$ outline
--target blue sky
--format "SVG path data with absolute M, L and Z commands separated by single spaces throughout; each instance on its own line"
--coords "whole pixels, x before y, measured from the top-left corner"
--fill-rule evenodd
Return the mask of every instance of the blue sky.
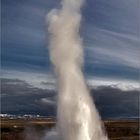
M 83 8 L 82 9 L 82 13 L 83 17 L 81 25 L 80 34 L 83 39 L 84 48 L 85 56 L 85 64 L 83 70 L 86 78 L 90 86 L 100 85 L 107 86 L 114 86 L 122 90 L 127 89 L 127 91 L 131 89 L 132 90 L 138 89 L 139 85 L 139 63 L 140 55 L 139 57 L 140 49 L 139 30 L 138 30 L 140 22 L 139 19 L 139 0 L 86 0 Z M 1 0 L 2 8 L 2 43 L 1 41 L 2 49 L 1 57 L 2 61 L 2 78 L 23 80 L 35 87 L 42 88 L 55 88 L 55 79 L 53 75 L 53 69 L 50 62 L 49 57 L 48 48 L 48 36 L 46 20 L 45 18 L 47 13 L 53 8 L 60 7 L 60 0 Z M 46 83 L 48 84 L 42 84 L 42 82 Z

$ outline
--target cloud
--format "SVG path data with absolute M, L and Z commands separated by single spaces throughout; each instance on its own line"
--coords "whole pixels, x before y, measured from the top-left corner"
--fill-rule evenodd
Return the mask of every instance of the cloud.
M 96 75 L 109 76 L 116 76 L 124 79 L 129 77 L 130 79 L 138 77 L 138 73 L 140 65 L 138 61 L 140 57 L 139 56 L 140 49 L 139 45 L 140 43 L 138 34 L 139 18 L 139 12 L 137 4 L 138 4 L 138 0 L 130 1 L 132 0 L 124 1 L 119 0 L 114 2 L 113 0 L 108 1 L 104 1 L 100 0 L 96 1 L 88 0 L 83 12 L 84 14 L 83 25 L 81 33 L 83 37 L 85 46 L 85 53 L 86 51 L 85 58 L 86 72 L 92 74 Z M 90 8 L 91 6 L 92 4 L 92 8 Z
M 40 101 L 41 103 L 46 104 L 47 104 L 53 105 L 57 102 L 52 100 L 53 99 L 45 98 L 41 98 Z
M 2 108 L 2 112 L 5 112 L 15 114 L 39 114 L 51 116 L 49 115 L 55 115 L 55 110 L 56 105 L 50 105 L 50 102 L 45 102 L 45 106 L 42 104 L 40 104 L 39 99 L 41 102 L 42 98 L 48 98 L 48 101 L 54 99 L 54 96 L 56 96 L 56 92 L 53 91 L 48 89 L 45 90 L 40 88 L 35 87 L 31 85 L 25 81 L 17 79 L 1 79 L 1 92 L 2 102 L 1 100 Z
M 91 94 L 94 98 L 95 99 L 95 103 L 100 113 L 103 118 L 128 118 L 139 117 L 139 99 L 138 101 L 139 95 L 139 91 L 134 90 L 126 91 L 122 91 L 121 89 L 109 87 L 110 86 L 104 86 L 102 87 L 98 87 L 97 89 L 93 89 L 91 90 Z
M 30 96 L 34 94 L 40 94 L 40 92 L 43 94 L 45 94 L 45 91 L 42 89 L 40 89 L 31 85 L 25 81 L 24 80 L 14 79 L 6 79 L 2 78 L 1 81 L 2 92 L 4 93 L 8 92 L 6 93 L 10 93 L 8 94 L 14 96 L 27 95 L 27 96 L 29 95 Z
M 90 59 L 91 59 L 95 58 L 94 55 L 95 55 L 97 60 L 102 62 L 103 63 L 110 63 L 110 65 L 114 63 L 115 63 L 118 65 L 122 65 L 134 68 L 134 69 L 138 69 L 139 68 L 139 64 L 138 59 L 139 61 L 139 54 L 140 50 L 139 46 L 140 42 L 138 38 L 138 36 L 120 33 L 115 32 L 103 29 L 98 28 L 94 28 L 94 32 L 95 36 L 93 36 L 93 40 L 97 40 L 92 44 L 88 44 L 87 51 L 88 51 L 88 55 L 90 55 Z
M 23 70 L 25 71 L 9 70 L 2 70 L 1 73 L 1 75 L 2 73 L 1 78 L 12 79 L 20 79 L 27 82 L 32 86 L 39 88 L 46 89 L 55 89 L 55 87 L 56 79 L 54 77 L 52 72 L 44 72 L 44 71 L 37 73 L 38 72 L 29 71 L 31 72 L 27 71 Z
M 49 74 L 48 72 L 44 72 L 40 73 L 24 71 L 20 72 L 22 71 L 8 70 L 2 70 L 1 73 L 1 78 L 5 79 L 13 79 L 13 80 L 17 79 L 28 83 L 30 86 L 35 87 L 41 89 L 46 89 L 51 91 L 52 90 L 56 90 L 56 78 L 51 71 Z M 114 77 L 106 77 L 87 75 L 86 78 L 87 83 L 89 87 L 91 87 L 95 88 L 99 86 L 107 86 L 114 87 L 118 88 L 122 90 L 139 90 L 139 80 L 135 80 L 123 79 L 122 77 L 122 79 Z
M 88 0 L 85 8 L 84 15 L 85 20 L 89 20 L 89 23 L 92 24 L 92 27 L 96 26 L 102 28 L 103 28 L 117 32 L 133 34 L 138 35 L 138 29 L 137 31 L 139 24 L 139 13 L 138 0 L 118 0 L 114 2 L 114 0 L 107 1 L 99 0 L 91 1 L 93 0 Z M 91 7 L 93 8 L 90 8 Z
M 114 77 L 114 76 L 122 78 L 137 79 L 138 75 L 139 65 L 139 54 L 140 50 L 139 45 L 140 43 L 138 38 L 139 14 L 138 0 L 118 0 L 114 2 L 114 0 L 107 1 L 99 0 L 87 0 L 83 9 L 83 22 L 81 28 L 81 36 L 85 45 L 85 69 L 86 73 L 98 76 L 105 76 L 105 75 Z M 48 33 L 46 33 L 46 29 L 45 16 L 52 7 L 60 7 L 57 0 L 46 1 L 46 0 L 39 1 L 35 0 L 31 0 L 20 2 L 17 0 L 13 1 L 7 0 L 3 0 L 2 3 L 2 67 L 22 71 L 23 69 L 26 70 L 41 72 L 42 71 L 49 71 L 50 69 L 49 55 L 47 50 L 48 40 Z
M 93 89 L 93 95 L 95 95 L 95 101 L 102 115 L 106 117 L 137 116 L 138 108 L 137 103 L 138 99 L 139 81 L 139 52 L 140 52 L 138 30 L 139 24 L 139 7 L 138 0 L 118 0 L 116 1 L 112 0 L 108 1 L 102 0 L 87 0 L 83 9 L 83 19 L 81 29 L 81 36 L 85 45 L 85 71 L 88 77 L 87 78 L 89 85 Z M 14 113 L 39 113 L 47 115 L 55 115 L 56 113 L 55 104 L 50 104 L 51 100 L 55 102 L 55 78 L 47 71 L 51 71 L 48 57 L 49 57 L 48 53 L 46 49 L 47 44 L 47 36 L 46 29 L 45 16 L 52 7 L 59 7 L 57 0 L 53 0 L 49 1 L 43 0 L 40 1 L 36 0 L 21 1 L 17 0 L 12 1 L 10 0 L 2 0 L 2 79 L 2 111 Z M 47 104 L 41 104 L 42 98 Z M 90 78 L 90 75 L 95 77 Z
M 57 98 L 57 94 L 55 90 L 53 89 L 51 90 L 39 88 L 32 86 L 26 81 L 21 80 L 17 79 L 2 79 L 1 82 L 2 83 L 1 90 L 1 97 L 2 113 L 19 114 L 38 114 L 48 116 L 56 116 L 56 112 L 57 104 L 56 105 Z M 120 117 L 125 118 L 138 117 L 139 107 L 139 91 L 132 88 L 133 89 L 127 90 L 123 90 L 118 87 L 114 87 L 109 84 L 107 85 L 108 84 L 104 85 L 99 85 L 96 87 L 90 86 L 91 96 L 95 98 L 94 99 L 96 105 L 103 118 L 118 118 Z
M 123 91 L 132 91 L 134 90 L 139 91 L 140 85 L 139 87 L 139 82 L 131 80 L 123 80 L 111 79 L 107 78 L 109 79 L 103 78 L 97 78 L 90 76 L 92 77 L 88 77 L 87 82 L 88 86 L 92 88 L 96 88 L 104 86 L 106 87 L 110 87 L 122 90 Z

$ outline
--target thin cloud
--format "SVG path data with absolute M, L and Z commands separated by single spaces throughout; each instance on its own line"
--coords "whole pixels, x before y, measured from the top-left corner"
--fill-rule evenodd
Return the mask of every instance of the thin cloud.
M 92 62 L 97 61 L 92 58 L 95 58 L 99 60 L 103 63 L 105 63 L 107 62 L 111 64 L 109 65 L 114 64 L 128 66 L 134 68 L 139 69 L 139 58 L 140 58 L 139 54 L 140 50 L 139 45 L 140 43 L 137 36 L 126 34 L 114 32 L 108 30 L 97 28 L 96 27 L 93 31 L 95 35 L 92 39 L 96 41 L 93 44 L 92 42 L 87 44 L 87 52 L 90 58 L 89 58 Z
M 101 65 L 108 70 L 109 76 L 115 76 L 116 72 L 120 73 L 120 78 L 121 77 L 124 78 L 126 77 L 121 75 L 123 71 L 127 72 L 127 76 L 130 80 L 132 76 L 137 78 L 139 66 L 139 51 L 140 53 L 139 44 L 140 44 L 138 35 L 139 15 L 138 0 L 119 0 L 115 1 L 113 0 L 107 1 L 97 0 L 99 1 L 87 0 L 83 9 L 83 23 L 81 27 L 81 36 L 85 45 L 86 58 L 85 62 L 85 69 L 86 73 L 91 74 L 89 67 L 94 66 L 95 70 L 100 68 Z M 27 1 L 23 3 L 16 0 L 11 2 L 9 1 L 2 1 L 2 47 L 2 67 L 6 67 L 15 69 L 19 69 L 20 72 L 22 69 L 34 71 L 40 72 L 44 70 L 49 70 L 48 67 L 50 66 L 48 53 L 46 49 L 48 36 L 47 38 L 45 16 L 52 7 L 59 7 L 58 1 L 54 0 L 49 1 L 41 0 L 43 1 L 31 0 Z M 116 70 L 114 73 L 110 73 L 112 67 Z M 132 74 L 130 69 L 135 70 Z M 118 67 L 121 67 L 121 69 L 117 70 Z
M 42 103 L 45 105 L 49 105 L 48 104 L 52 105 L 56 104 L 56 101 L 51 100 L 53 99 L 45 98 L 41 98 L 40 101 Z

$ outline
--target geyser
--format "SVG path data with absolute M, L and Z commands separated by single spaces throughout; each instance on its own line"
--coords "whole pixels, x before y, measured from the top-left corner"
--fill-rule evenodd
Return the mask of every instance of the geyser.
M 58 95 L 57 126 L 57 131 L 59 135 L 59 140 L 107 140 L 108 138 L 104 133 L 102 123 L 99 116 L 95 106 L 91 98 L 90 99 L 89 91 L 85 82 L 84 77 L 82 73 L 81 67 L 83 64 L 83 53 L 82 40 L 79 34 L 79 32 L 81 17 L 80 9 L 83 4 L 83 0 L 62 0 L 61 5 L 61 9 L 53 9 L 47 16 L 47 20 L 49 24 L 50 42 L 49 51 L 50 49 L 50 57 L 53 64 L 55 68 L 56 76 L 57 74 Z

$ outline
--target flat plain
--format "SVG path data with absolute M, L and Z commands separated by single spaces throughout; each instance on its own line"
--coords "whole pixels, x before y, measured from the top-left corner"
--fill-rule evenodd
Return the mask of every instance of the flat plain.
M 56 121 L 55 119 L 51 118 L 37 118 L 33 119 L 29 118 L 21 119 L 15 119 L 1 118 L 1 140 L 41 140 L 44 135 L 54 127 L 55 127 Z M 104 123 L 106 132 L 110 140 L 139 140 L 139 121 L 137 120 L 105 120 Z

